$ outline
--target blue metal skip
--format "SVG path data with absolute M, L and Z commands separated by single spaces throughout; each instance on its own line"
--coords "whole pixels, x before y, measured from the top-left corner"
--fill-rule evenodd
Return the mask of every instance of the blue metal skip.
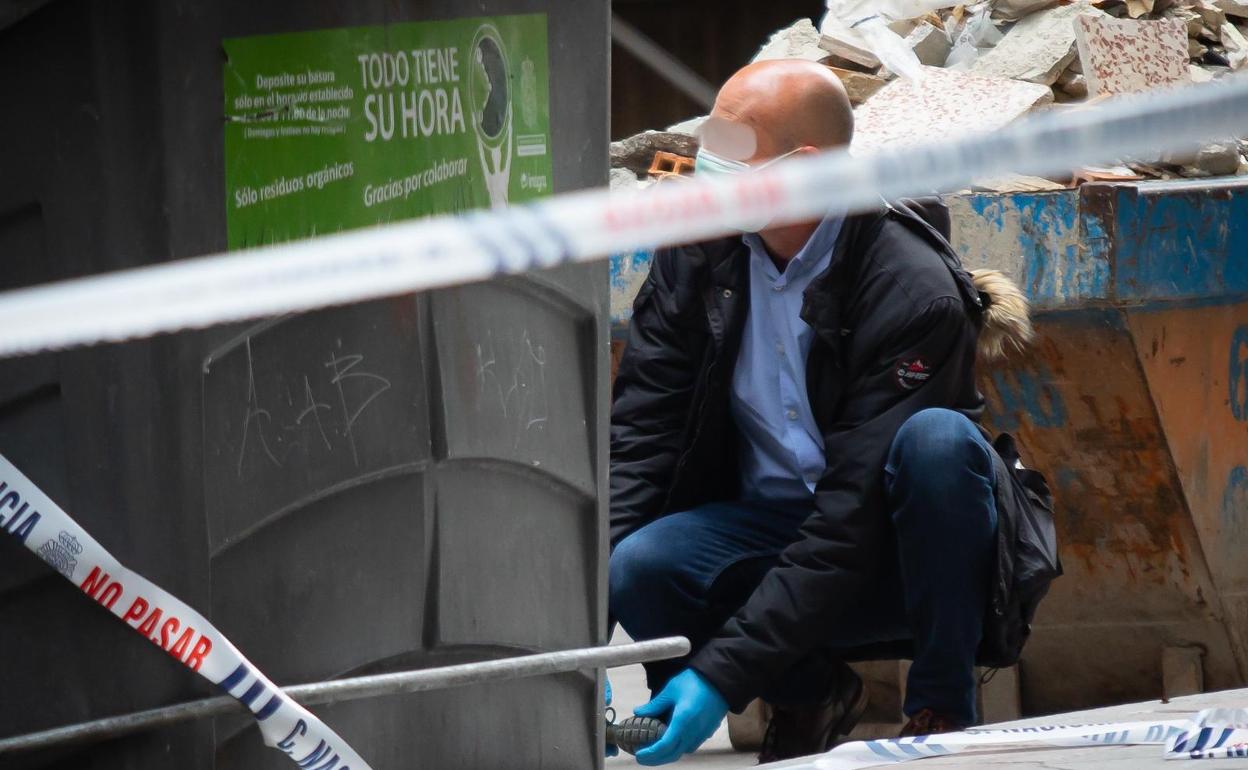
M 1089 184 L 1077 189 L 1057 192 L 950 196 L 948 200 L 954 224 L 953 241 L 968 267 L 990 266 L 1005 270 L 1024 287 L 1035 306 L 1041 310 L 1079 307 L 1098 302 L 1221 301 L 1248 293 L 1248 180 L 1229 179 L 1129 184 Z

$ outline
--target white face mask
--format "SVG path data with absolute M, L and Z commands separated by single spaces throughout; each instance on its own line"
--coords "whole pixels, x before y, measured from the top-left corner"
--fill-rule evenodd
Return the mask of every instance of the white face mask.
M 739 174 L 758 171 L 767 167 L 801 151 L 804 148 L 797 148 L 757 165 L 751 165 L 745 162 L 726 158 L 704 148 L 699 148 L 696 154 L 694 167 L 695 173 L 716 174 Z M 744 233 L 756 233 L 764 229 L 770 224 L 772 217 L 765 214 L 755 214 L 742 217 L 732 226 Z
M 744 162 L 730 159 L 720 156 L 701 146 L 697 152 L 695 158 L 695 173 L 715 174 L 720 173 L 738 174 L 747 172 L 751 170 L 750 164 Z

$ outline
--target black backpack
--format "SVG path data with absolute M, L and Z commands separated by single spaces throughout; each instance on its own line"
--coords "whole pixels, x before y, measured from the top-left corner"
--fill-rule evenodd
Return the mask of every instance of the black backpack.
M 998 522 L 998 539 L 983 635 L 977 656 L 980 665 L 996 668 L 1011 666 L 1017 663 L 1031 631 L 1031 624 L 1039 604 L 1048 591 L 1051 581 L 1062 574 L 1053 515 L 1053 499 L 1047 484 L 1041 473 L 1022 467 L 1013 437 L 1002 433 L 993 443 L 997 456 L 994 460 Z

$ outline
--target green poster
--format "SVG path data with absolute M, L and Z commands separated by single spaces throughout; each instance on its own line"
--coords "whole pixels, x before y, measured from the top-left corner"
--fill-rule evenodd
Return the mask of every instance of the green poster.
M 327 30 L 224 40 L 226 205 L 229 249 L 258 245 L 416 217 L 527 200 L 551 191 L 547 38 L 544 13 Z

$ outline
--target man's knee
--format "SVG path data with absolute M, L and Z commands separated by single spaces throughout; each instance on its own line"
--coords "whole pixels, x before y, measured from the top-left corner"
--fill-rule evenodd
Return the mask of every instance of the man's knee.
M 889 466 L 893 485 L 900 485 L 911 494 L 922 494 L 936 500 L 950 500 L 970 491 L 966 489 L 967 479 L 979 478 L 990 484 L 993 472 L 991 452 L 979 429 L 963 413 L 935 408 L 916 413 L 901 426 L 889 452 Z
M 904 423 L 893 440 L 889 455 L 889 468 L 892 473 L 936 481 L 954 475 L 947 472 L 952 468 L 967 468 L 979 475 L 990 478 L 992 474 L 992 460 L 985 440 L 976 425 L 964 415 L 956 411 L 942 408 L 929 408 L 916 413 Z
M 612 613 L 624 623 L 627 631 L 630 616 L 635 608 L 644 608 L 648 604 L 647 597 L 652 597 L 670 584 L 673 578 L 673 566 L 678 563 L 677 554 L 673 553 L 670 540 L 662 535 L 661 528 L 650 525 L 638 530 L 627 537 L 616 546 L 609 559 L 609 601 Z

